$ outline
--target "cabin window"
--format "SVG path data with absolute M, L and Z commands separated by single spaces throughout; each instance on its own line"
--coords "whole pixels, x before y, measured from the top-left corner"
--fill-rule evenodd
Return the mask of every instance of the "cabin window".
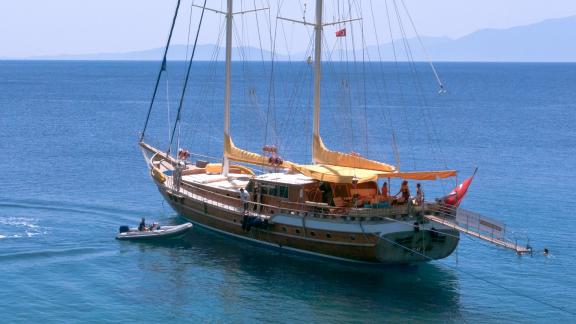
M 268 190 L 270 189 L 266 186 L 260 186 L 260 191 L 262 195 L 268 195 Z
M 295 232 L 296 234 L 300 234 L 300 230 L 298 229 L 296 229 Z
M 326 236 L 326 238 L 330 239 L 332 237 L 330 233 L 327 233 Z
M 353 235 L 351 235 L 350 238 L 350 240 L 354 241 L 355 239 L 356 241 L 356 237 Z
M 282 231 L 285 232 L 287 232 L 287 228 L 286 227 L 282 227 Z
M 269 185 L 264 185 L 262 186 L 261 187 L 261 192 L 263 195 L 274 196 L 282 198 L 288 198 L 289 193 L 288 186 L 278 185 L 273 186 Z
M 312 236 L 315 236 L 315 232 L 310 232 L 311 237 Z
M 288 187 L 286 186 L 277 186 L 277 196 L 283 198 L 288 198 Z

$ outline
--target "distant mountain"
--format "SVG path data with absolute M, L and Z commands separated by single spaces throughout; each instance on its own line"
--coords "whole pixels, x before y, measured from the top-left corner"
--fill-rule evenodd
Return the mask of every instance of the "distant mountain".
M 483 61 L 548 62 L 576 62 L 576 16 L 566 18 L 547 20 L 539 23 L 506 29 L 491 29 L 481 30 L 450 42 L 430 46 L 426 49 L 435 60 L 454 61 Z
M 125 52 L 121 53 L 102 53 L 79 55 L 68 55 L 35 57 L 27 58 L 37 60 L 134 60 L 138 61 L 155 60 L 161 60 L 165 48 L 155 48 L 149 50 Z M 246 60 L 250 61 L 257 60 L 271 60 L 271 52 L 266 50 L 262 50 L 252 47 L 237 47 L 232 50 L 234 60 Z M 216 45 L 211 44 L 197 45 L 195 56 L 195 60 L 212 60 L 213 56 L 217 55 L 216 59 L 224 60 L 224 53 L 223 49 L 218 49 Z M 168 60 L 184 60 L 187 52 L 189 56 L 192 50 L 192 46 L 180 45 L 174 45 L 170 47 L 168 54 Z M 284 56 L 277 54 L 277 59 L 285 59 Z
M 481 61 L 496 62 L 500 61 L 521 62 L 576 62 L 576 16 L 565 18 L 553 19 L 529 25 L 515 27 L 507 29 L 487 29 L 478 31 L 457 39 L 452 39 L 445 37 L 422 37 L 421 40 L 428 55 L 433 61 Z M 370 46 L 365 49 L 368 57 L 372 62 L 381 59 L 386 61 L 399 60 L 407 60 L 408 53 L 417 61 L 427 60 L 419 39 L 412 38 L 405 41 L 400 40 L 381 45 L 379 52 L 377 46 Z M 163 49 L 157 48 L 148 50 L 120 53 L 106 53 L 79 55 L 67 55 L 44 57 L 32 57 L 24 59 L 43 60 L 161 60 Z M 272 56 L 270 51 L 249 47 L 242 47 L 233 49 L 233 60 L 270 60 Z M 223 61 L 224 51 L 220 48 L 218 52 L 216 45 L 198 45 L 196 53 L 196 60 L 212 60 L 215 52 L 219 54 L 218 59 Z M 184 60 L 186 53 L 186 45 L 173 45 L 169 51 L 168 60 Z M 333 60 L 347 57 L 344 53 L 336 52 L 331 55 Z M 289 56 L 276 53 L 276 60 L 286 60 Z M 291 57 L 305 60 L 304 53 L 296 53 Z M 348 58 L 352 57 L 352 53 L 348 53 Z
M 407 40 L 411 54 L 416 61 L 426 60 L 426 53 L 434 61 L 473 61 L 496 62 L 576 62 L 576 16 L 566 18 L 547 20 L 539 23 L 505 29 L 487 29 L 478 31 L 457 39 L 429 37 L 422 37 L 421 40 L 424 45 L 425 53 L 418 39 L 413 38 Z M 384 44 L 380 46 L 380 55 L 383 60 L 394 60 L 394 51 L 398 60 L 407 60 L 406 47 L 399 39 L 393 43 Z M 367 52 L 371 60 L 378 58 L 378 49 L 375 45 L 367 48 Z

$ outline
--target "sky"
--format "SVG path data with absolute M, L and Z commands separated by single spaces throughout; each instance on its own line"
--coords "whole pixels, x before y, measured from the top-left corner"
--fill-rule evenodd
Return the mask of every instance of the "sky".
M 163 47 L 177 0 L 1 0 L 0 5 L 0 57 L 14 58 L 36 56 L 73 55 L 95 53 L 124 52 Z M 420 35 L 457 38 L 484 28 L 507 28 L 539 22 L 548 19 L 566 17 L 576 15 L 576 0 L 403 0 L 413 20 Z M 244 21 L 246 33 L 238 32 L 237 40 L 242 38 L 246 45 L 257 45 L 259 40 L 254 32 L 257 15 L 261 27 L 271 16 L 274 23 L 278 10 L 278 2 L 274 0 L 235 0 L 235 9 L 261 7 L 267 7 L 270 1 L 270 10 L 244 15 L 237 20 L 237 29 Z M 374 20 L 370 20 L 370 26 L 365 28 L 366 45 L 376 45 L 376 33 L 381 44 L 391 37 L 387 27 L 385 0 L 356 0 L 357 8 L 362 7 L 362 16 L 366 25 L 371 15 L 370 2 L 374 9 Z M 283 23 L 282 42 L 296 51 L 306 48 L 308 40 L 306 27 L 296 26 L 292 23 Z M 297 19 L 303 16 L 303 3 L 307 4 L 306 16 L 308 21 L 312 21 L 314 16 L 314 0 L 283 0 L 280 16 Z M 216 43 L 222 17 L 218 14 L 207 12 L 199 41 L 200 44 Z M 186 44 L 191 0 L 182 0 L 180 15 L 173 43 Z M 348 1 L 326 0 L 325 21 L 338 20 L 335 7 L 337 3 L 348 3 Z M 390 12 L 394 1 L 400 9 L 404 27 L 411 30 L 408 18 L 404 12 L 400 0 L 387 0 Z M 208 6 L 215 8 L 225 8 L 225 0 L 208 0 Z M 350 14 L 341 14 L 339 19 L 356 18 L 361 10 L 356 9 Z M 265 43 L 269 40 L 270 28 L 264 27 L 260 40 Z M 199 16 L 199 8 L 192 11 L 193 27 Z M 398 27 L 393 27 L 393 37 L 397 38 L 399 31 Z M 325 28 L 329 31 L 339 27 L 333 26 Z M 197 5 L 201 0 L 194 0 Z

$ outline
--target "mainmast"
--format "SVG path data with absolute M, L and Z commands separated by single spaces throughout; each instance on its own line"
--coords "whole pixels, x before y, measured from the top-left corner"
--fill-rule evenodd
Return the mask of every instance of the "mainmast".
M 316 12 L 315 35 L 315 58 L 314 65 L 315 69 L 314 84 L 314 114 L 313 133 L 314 139 L 319 138 L 320 124 L 320 95 L 321 73 L 321 47 L 323 24 L 322 20 L 323 4 L 323 0 L 316 0 Z M 317 149 L 313 145 L 313 150 Z
M 225 152 L 226 140 L 230 135 L 230 112 L 231 90 L 231 62 L 232 38 L 233 0 L 227 0 L 226 25 L 226 53 L 225 57 L 226 61 L 225 66 L 225 90 L 224 113 L 224 152 Z M 229 168 L 229 160 L 225 154 L 223 157 L 222 176 L 228 176 Z

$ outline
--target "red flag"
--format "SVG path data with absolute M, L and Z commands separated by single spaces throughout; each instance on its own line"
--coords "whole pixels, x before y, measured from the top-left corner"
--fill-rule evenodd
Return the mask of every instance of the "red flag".
M 468 188 L 470 185 L 476 173 L 476 169 L 473 175 L 469 178 L 464 181 L 460 184 L 446 196 L 442 198 L 442 200 L 445 204 L 454 206 L 458 206 L 461 202 L 467 192 Z
M 346 28 L 336 31 L 336 37 L 345 37 L 346 35 Z

